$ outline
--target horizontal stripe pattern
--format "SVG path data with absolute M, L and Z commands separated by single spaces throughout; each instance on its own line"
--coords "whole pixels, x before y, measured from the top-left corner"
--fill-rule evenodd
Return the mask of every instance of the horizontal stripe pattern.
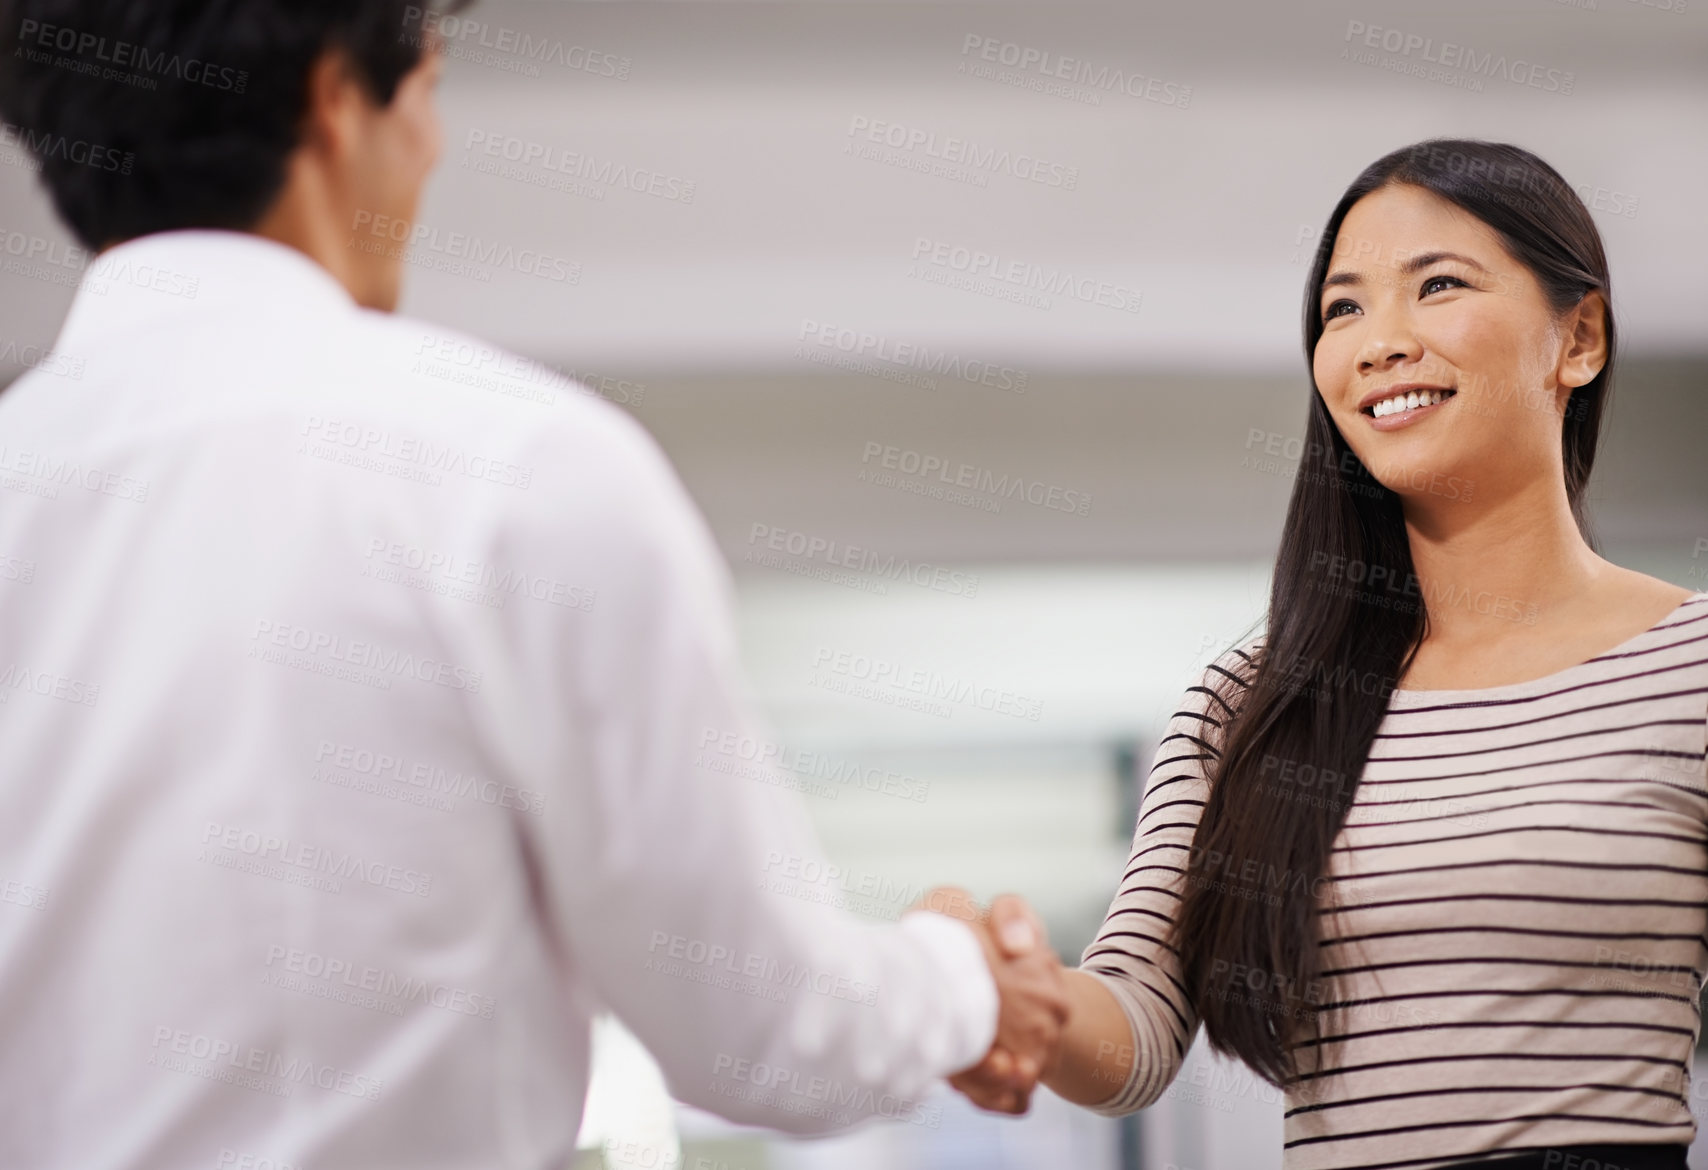
M 1299 1041 L 1306 1065 L 1321 1050 L 1326 1061 L 1286 1095 L 1284 1166 L 1289 1170 L 1429 1169 L 1504 1151 L 1592 1143 L 1689 1143 L 1698 1113 L 1708 1116 L 1708 1086 L 1689 1085 L 1700 991 L 1708 965 L 1708 593 L 1697 593 L 1649 630 L 1594 659 L 1531 682 L 1471 691 L 1394 692 L 1319 890 L 1323 900 L 1324 1039 Z M 1159 745 L 1137 821 L 1131 855 L 1104 925 L 1081 959 L 1121 1002 L 1133 1032 L 1134 1069 L 1097 1111 L 1117 1116 L 1152 1104 L 1168 1091 L 1200 1024 L 1168 940 L 1217 745 L 1261 641 L 1224 654 L 1186 694 Z M 1308 800 L 1322 791 L 1293 781 L 1283 797 Z M 1246 890 L 1265 888 L 1262 874 L 1235 880 Z

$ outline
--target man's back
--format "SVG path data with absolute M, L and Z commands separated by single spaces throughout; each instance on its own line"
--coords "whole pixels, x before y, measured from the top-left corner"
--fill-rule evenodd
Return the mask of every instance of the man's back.
M 0 882 L 10 883 L 0 919 L 1 1165 L 82 1167 L 213 1166 L 222 1152 L 326 1168 L 556 1166 L 572 1146 L 586 1085 L 588 1016 L 608 1003 L 658 1052 L 677 1093 L 738 1116 L 812 1130 L 838 1121 L 768 1108 L 734 1070 L 759 1060 L 784 1069 L 839 1043 L 854 1115 L 886 1110 L 858 1096 L 925 1052 L 938 1073 L 979 1056 L 982 1006 L 873 1029 L 880 983 L 909 969 L 938 983 L 964 943 L 938 936 L 914 951 L 854 925 L 826 933 L 821 912 L 751 891 L 768 856 L 814 847 L 796 809 L 763 784 L 688 766 L 703 735 L 746 732 L 721 611 L 728 589 L 707 537 L 650 439 L 612 407 L 472 342 L 355 306 L 323 270 L 288 248 L 237 233 L 167 233 L 120 247 L 81 293 L 58 348 L 83 363 L 80 381 L 31 375 L 0 397 L 0 554 L 28 570 L 0 583 Z M 810 977 L 743 994 L 649 968 L 692 944 Z
M 373 1165 L 453 1155 L 460 1144 L 571 1139 L 583 1071 L 564 1044 L 585 1013 L 554 980 L 517 841 L 549 830 L 565 799 L 520 779 L 550 774 L 574 748 L 536 720 L 543 696 L 515 692 L 495 666 L 543 627 L 569 633 L 597 607 L 602 566 L 574 563 L 575 539 L 522 548 L 496 521 L 526 512 L 531 493 L 595 505 L 600 481 L 636 466 L 625 426 L 558 383 L 553 404 L 503 398 L 408 372 L 405 323 L 355 311 L 329 277 L 274 244 L 243 243 L 302 300 L 227 265 L 203 274 L 195 302 L 118 282 L 67 330 L 65 352 L 87 344 L 83 379 L 27 378 L 0 399 L 0 461 L 9 498 L 0 512 L 0 547 L 32 564 L 31 581 L 9 583 L 0 613 L 0 742 L 7 744 L 0 800 L 1 849 L 41 907 L 7 916 L 0 959 L 0 1013 L 13 1024 L 1 1061 L 66 1059 L 90 1098 L 61 1119 L 28 1100 L 2 1129 L 65 1150 L 64 1122 L 100 1114 L 145 1125 L 190 1109 L 273 1116 L 291 1099 L 327 1116 L 407 1106 L 424 1078 L 441 1080 L 443 1108 L 410 1116 L 420 1149 L 375 1151 Z M 105 1138 L 131 1147 L 148 1137 L 118 1125 Z M 221 274 L 248 285 L 224 306 Z M 545 435 L 556 441 L 552 466 L 535 466 Z M 178 238 L 171 255 L 194 254 L 196 241 Z M 211 1079 L 253 1090 L 219 1095 Z

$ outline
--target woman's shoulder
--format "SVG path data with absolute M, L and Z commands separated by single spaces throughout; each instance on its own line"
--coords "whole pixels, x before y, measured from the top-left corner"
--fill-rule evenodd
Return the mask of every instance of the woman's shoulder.
M 1607 578 L 1585 598 L 1585 604 L 1604 614 L 1610 624 L 1650 623 L 1659 625 L 1688 603 L 1700 604 L 1708 595 L 1708 591 L 1694 589 L 1635 570 L 1615 566 Z
M 1266 641 L 1262 634 L 1242 640 L 1227 648 L 1205 667 L 1205 677 L 1213 682 L 1225 682 L 1242 690 L 1250 686 L 1256 674 Z
M 1261 635 L 1245 639 L 1227 648 L 1206 664 L 1188 687 L 1174 716 L 1202 721 L 1207 717 L 1219 725 L 1232 718 L 1239 708 L 1245 693 L 1252 684 L 1262 652 L 1264 639 Z

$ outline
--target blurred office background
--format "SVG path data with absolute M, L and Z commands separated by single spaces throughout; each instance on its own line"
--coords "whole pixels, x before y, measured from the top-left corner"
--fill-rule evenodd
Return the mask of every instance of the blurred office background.
M 446 156 L 429 192 L 403 310 L 486 337 L 575 376 L 646 424 L 674 460 L 736 571 L 747 667 L 777 738 L 807 761 L 802 782 L 854 909 L 894 918 L 921 888 L 942 882 L 1032 898 L 1071 963 L 1099 924 L 1126 855 L 1137 796 L 1161 724 L 1200 665 L 1259 623 L 1309 393 L 1299 339 L 1301 287 L 1317 230 L 1356 171 L 1395 146 L 1441 134 L 1515 141 L 1553 162 L 1589 202 L 1611 252 L 1624 358 L 1593 496 L 1598 530 L 1612 559 L 1693 588 L 1708 588 L 1708 216 L 1708 12 L 1687 0 L 1449 0 L 1427 6 L 1314 0 L 1284 4 L 536 2 L 483 0 L 447 33 Z M 935 1125 L 893 1125 L 812 1144 L 773 1140 L 670 1105 L 644 1053 L 616 1027 L 603 1030 L 582 1166 L 736 1170 L 1260 1169 L 1280 1166 L 1280 1099 L 1270 1087 L 1196 1049 L 1170 1097 L 1126 1123 L 1100 1119 L 1042 1094 L 1026 1120 L 981 1116 L 945 1095 Z M 71 282 L 0 272 L 0 383 L 45 359 L 71 296 Z M 39 240 L 68 242 L 17 148 L 0 155 L 0 260 Z M 894 667 L 1006 692 L 1000 711 L 955 702 L 917 711 L 860 675 Z M 973 254 L 1091 282 L 1088 300 L 967 277 Z M 524 261 L 463 264 L 452 233 L 551 259 L 542 278 Z

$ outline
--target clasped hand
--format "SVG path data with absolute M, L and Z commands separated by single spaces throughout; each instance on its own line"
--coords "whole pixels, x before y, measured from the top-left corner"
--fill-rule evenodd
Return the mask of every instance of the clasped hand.
M 919 907 L 966 921 L 980 938 L 1001 1001 L 995 1041 L 981 1062 L 948 1078 L 951 1085 L 982 1109 L 1019 1115 L 1027 1112 L 1035 1085 L 1053 1072 L 1060 1059 L 1060 1044 L 1069 1012 L 1061 962 L 1048 944 L 1042 924 L 1024 900 L 1014 896 L 1000 896 L 984 911 L 965 890 L 941 886 L 924 896 Z

